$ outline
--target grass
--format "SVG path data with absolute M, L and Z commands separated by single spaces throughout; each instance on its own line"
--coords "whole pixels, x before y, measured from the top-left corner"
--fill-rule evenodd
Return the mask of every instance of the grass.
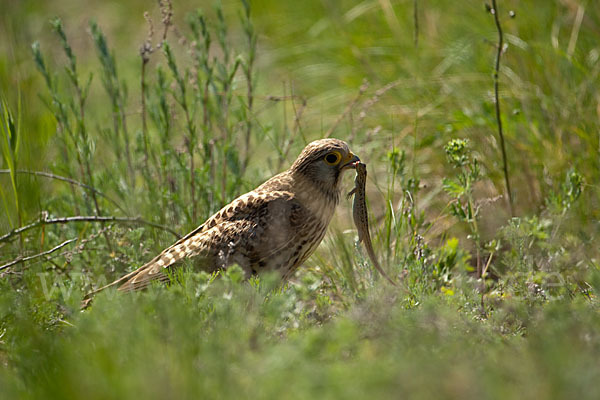
M 451 1 L 279 2 L 267 0 L 201 4 L 148 5 L 140 1 L 92 3 L 64 1 L 61 6 L 30 0 L 21 2 L 0 17 L 0 65 L 2 156 L 0 176 L 0 392 L 3 398 L 75 398 L 174 397 L 265 398 L 398 398 L 597 398 L 600 268 L 598 261 L 600 154 L 598 95 L 600 12 L 588 2 L 497 1 L 505 48 L 498 59 L 496 18 L 480 2 L 457 6 Z M 385 270 L 403 283 L 397 290 L 376 274 L 357 242 L 347 202 L 341 205 L 322 245 L 290 282 L 283 286 L 269 274 L 246 282 L 237 268 L 214 277 L 187 269 L 177 274 L 178 284 L 129 295 L 103 292 L 88 312 L 78 311 L 83 294 L 144 263 L 174 239 L 169 229 L 184 235 L 227 202 L 288 166 L 307 142 L 329 134 L 347 141 L 369 168 L 368 194 L 374 248 Z M 499 141 L 496 96 L 500 100 L 504 145 Z M 505 193 L 509 177 L 515 217 Z M 34 223 L 32 228 L 13 235 L 14 229 Z M 494 91 L 497 58 L 499 91 Z

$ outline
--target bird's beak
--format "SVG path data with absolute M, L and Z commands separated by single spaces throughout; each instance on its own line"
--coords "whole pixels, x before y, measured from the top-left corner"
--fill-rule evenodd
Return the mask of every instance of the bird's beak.
M 345 159 L 341 162 L 342 167 L 341 168 L 342 170 L 352 168 L 350 169 L 355 169 L 356 167 L 356 163 L 360 162 L 360 161 L 359 157 L 355 155 L 351 152 L 349 152 Z

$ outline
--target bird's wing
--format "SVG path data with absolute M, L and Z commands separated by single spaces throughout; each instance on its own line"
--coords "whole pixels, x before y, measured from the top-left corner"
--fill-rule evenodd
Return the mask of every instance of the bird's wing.
M 169 279 L 165 270 L 187 258 L 197 258 L 205 270 L 212 271 L 224 268 L 228 265 L 235 262 L 241 265 L 259 261 L 275 253 L 292 242 L 296 227 L 303 219 L 303 209 L 289 192 L 251 192 L 236 199 L 219 211 L 199 227 L 182 238 L 144 265 L 114 282 L 89 294 L 86 298 L 91 298 L 95 293 L 108 287 L 120 285 L 119 290 L 126 291 L 142 289 L 150 285 L 152 281 L 165 281 Z

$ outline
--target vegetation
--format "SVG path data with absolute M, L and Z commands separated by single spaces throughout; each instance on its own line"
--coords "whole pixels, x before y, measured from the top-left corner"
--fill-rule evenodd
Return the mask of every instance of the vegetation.
M 600 343 L 600 253 L 595 242 L 600 232 L 600 45 L 600 9 L 583 0 L 466 2 L 376 1 L 287 2 L 267 0 L 198 4 L 130 2 L 26 1 L 7 7 L 0 19 L 1 150 L 0 193 L 0 397 L 4 398 L 299 398 L 598 398 Z M 368 194 L 374 247 L 386 271 L 402 283 L 396 289 L 375 273 L 356 240 L 349 203 L 343 201 L 322 245 L 291 281 L 283 285 L 273 274 L 245 280 L 239 268 L 215 276 L 185 268 L 175 273 L 178 283 L 133 294 L 102 292 L 88 311 L 78 310 L 83 294 L 139 266 L 232 199 L 288 166 L 308 141 L 329 135 L 346 140 L 369 168 Z M 349 191 L 353 177 L 344 180 Z

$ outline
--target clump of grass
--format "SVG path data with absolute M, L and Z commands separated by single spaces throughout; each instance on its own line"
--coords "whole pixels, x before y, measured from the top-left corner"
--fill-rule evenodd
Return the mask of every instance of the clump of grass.
M 445 178 L 443 182 L 445 191 L 452 196 L 452 200 L 450 204 L 450 213 L 460 221 L 466 223 L 470 232 L 470 239 L 472 239 L 475 245 L 476 259 L 476 273 L 478 278 L 483 277 L 483 270 L 481 256 L 481 235 L 478 224 L 479 214 L 479 208 L 474 197 L 474 186 L 481 178 L 481 172 L 479 164 L 476 158 L 472 157 L 468 140 L 460 139 L 454 139 L 445 146 L 445 150 L 448 161 L 452 167 L 459 171 L 455 179 Z

